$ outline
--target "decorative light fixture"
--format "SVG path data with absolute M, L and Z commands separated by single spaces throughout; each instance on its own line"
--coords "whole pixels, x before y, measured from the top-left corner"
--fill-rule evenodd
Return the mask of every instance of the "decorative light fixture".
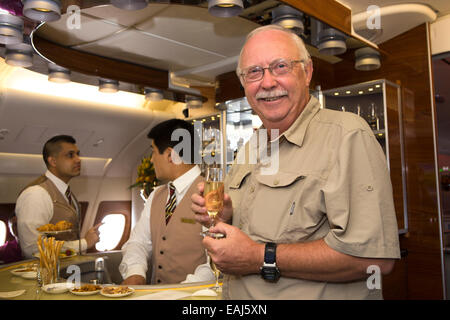
M 114 93 L 118 91 L 119 83 L 117 80 L 115 80 L 104 78 L 99 78 L 99 90 L 100 92 L 109 93 Z
M 303 34 L 304 30 L 303 17 L 303 13 L 289 6 L 285 5 L 281 5 L 272 10 L 272 24 L 276 24 L 288 29 L 292 29 L 297 35 Z
M 186 100 L 186 104 L 189 109 L 200 108 L 202 107 L 202 102 L 201 98 L 195 96 L 187 95 L 186 94 L 185 102 Z
M 218 17 L 231 17 L 236 16 L 240 14 L 244 8 L 242 0 L 208 0 L 208 10 L 211 15 Z
M 24 23 L 22 19 L 11 14 L 4 12 L 6 13 L 0 13 L 0 44 L 15 44 L 23 42 L 23 31 Z
M 164 96 L 163 91 L 158 89 L 146 87 L 145 89 L 144 87 L 145 97 L 146 100 L 154 102 L 163 100 Z
M 49 73 L 48 76 L 48 80 L 54 82 L 61 83 L 65 83 L 70 82 L 70 76 L 71 72 L 70 70 L 60 66 L 53 63 L 49 63 L 48 66 Z
M 31 45 L 25 42 L 21 43 L 9 45 L 6 45 L 5 58 L 5 62 L 11 66 L 22 67 L 29 67 L 33 65 L 33 53 L 34 51 Z
M 338 55 L 344 53 L 347 49 L 345 39 L 346 41 L 346 35 L 339 31 L 332 28 L 327 28 L 320 31 L 318 35 L 318 48 L 320 53 L 326 55 Z
M 61 4 L 60 0 L 22 0 L 24 6 L 23 9 L 23 15 L 33 20 L 40 21 L 55 21 L 61 18 Z
M 148 4 L 148 0 L 110 0 L 111 4 L 116 7 L 125 10 L 137 10 L 144 9 Z
M 365 71 L 370 71 L 375 70 L 381 67 L 380 57 L 380 53 L 374 49 L 369 47 L 364 47 L 355 51 L 355 57 L 356 59 L 355 64 L 355 68 L 356 70 Z

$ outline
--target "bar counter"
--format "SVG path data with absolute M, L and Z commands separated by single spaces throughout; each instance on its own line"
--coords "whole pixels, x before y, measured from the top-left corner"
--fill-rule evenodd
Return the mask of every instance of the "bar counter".
M 39 263 L 37 259 L 31 259 L 18 262 L 0 267 L 0 293 L 9 292 L 19 290 L 27 290 L 19 296 L 9 299 L 14 300 L 34 300 L 38 299 L 43 300 L 125 300 L 129 299 L 132 300 L 138 298 L 145 300 L 173 300 L 177 294 L 191 294 L 199 290 L 210 288 L 214 286 L 214 282 L 200 282 L 185 284 L 159 285 L 138 285 L 128 286 L 136 290 L 135 292 L 128 296 L 117 298 L 111 298 L 103 296 L 100 293 L 86 296 L 81 296 L 73 294 L 68 291 L 64 293 L 58 294 L 47 293 L 42 290 L 38 295 L 37 290 L 37 279 L 27 279 L 12 274 L 10 271 L 34 262 Z M 75 265 L 89 261 L 95 260 L 98 256 L 86 255 L 82 255 L 60 260 L 61 268 L 71 265 Z M 181 298 L 183 300 L 220 300 L 221 296 L 220 291 L 217 296 L 189 296 Z M 159 293 L 153 298 L 150 294 Z

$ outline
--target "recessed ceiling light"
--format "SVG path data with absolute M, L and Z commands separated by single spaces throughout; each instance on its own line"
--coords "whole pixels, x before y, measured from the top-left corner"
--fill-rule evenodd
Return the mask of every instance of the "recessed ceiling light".
M 346 94 L 351 94 L 351 91 L 348 90 L 347 92 L 346 90 Z
M 140 10 L 146 8 L 148 4 L 148 0 L 110 0 L 111 4 L 116 7 L 125 10 Z
M 242 0 L 208 0 L 208 10 L 211 15 L 218 17 L 231 17 L 239 15 L 242 11 L 244 7 L 243 4 Z
M 368 91 L 371 92 L 375 89 L 372 88 L 369 88 Z
M 49 63 L 48 68 L 49 69 L 48 80 L 52 82 L 63 83 L 71 82 L 70 81 L 70 76 L 71 72 L 70 70 L 60 66 L 53 63 Z
M 381 65 L 380 58 L 380 53 L 374 49 L 369 47 L 364 47 L 355 51 L 355 68 L 356 70 L 365 71 L 370 71 L 374 70 L 379 69 Z
M 33 20 L 40 21 L 55 21 L 61 18 L 61 4 L 60 0 L 22 0 L 24 6 L 23 9 L 23 15 Z
M 23 42 L 23 31 L 24 23 L 22 19 L 6 12 L 0 14 L 0 43 L 5 44 L 15 44 Z
M 363 91 L 359 91 L 358 94 L 363 94 L 364 92 Z
M 334 94 L 335 96 L 339 96 L 339 92 L 335 92 Z
M 33 65 L 33 49 L 30 44 L 24 43 L 20 43 L 18 44 L 6 45 L 5 58 L 5 62 L 10 65 L 20 67 L 29 67 Z
M 104 78 L 99 78 L 99 90 L 100 92 L 109 93 L 114 93 L 118 91 L 119 83 L 117 80 L 108 79 Z

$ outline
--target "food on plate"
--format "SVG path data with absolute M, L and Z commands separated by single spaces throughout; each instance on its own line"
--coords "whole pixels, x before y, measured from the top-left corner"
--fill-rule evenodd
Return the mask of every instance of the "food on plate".
M 86 284 L 84 285 L 80 286 L 82 287 L 72 289 L 73 292 L 90 292 L 100 290 L 102 289 L 102 287 L 98 285 L 90 284 Z
M 133 291 L 132 289 L 126 286 L 115 286 L 117 287 L 112 286 L 110 287 L 104 287 L 101 291 L 105 294 L 115 295 L 116 294 L 125 294 Z
M 70 230 L 73 226 L 73 224 L 67 221 L 64 220 L 57 222 L 55 225 L 50 223 L 37 228 L 38 231 L 42 232 L 57 231 L 61 231 Z
M 65 249 L 67 250 L 62 250 L 59 255 L 60 258 L 64 258 L 72 256 L 76 254 L 76 251 L 72 249 Z

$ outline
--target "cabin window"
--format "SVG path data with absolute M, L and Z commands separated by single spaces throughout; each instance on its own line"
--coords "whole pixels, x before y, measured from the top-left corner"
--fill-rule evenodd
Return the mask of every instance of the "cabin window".
M 125 228 L 125 224 L 126 220 L 124 215 L 119 213 L 120 214 L 109 214 L 105 216 L 102 220 L 104 224 L 99 228 L 100 234 L 100 241 L 96 245 L 96 250 L 101 251 L 107 251 L 116 248 L 122 238 L 123 233 Z
M 7 232 L 7 227 L 4 221 L 0 220 L 0 246 L 4 244 L 5 244 L 6 240 Z

